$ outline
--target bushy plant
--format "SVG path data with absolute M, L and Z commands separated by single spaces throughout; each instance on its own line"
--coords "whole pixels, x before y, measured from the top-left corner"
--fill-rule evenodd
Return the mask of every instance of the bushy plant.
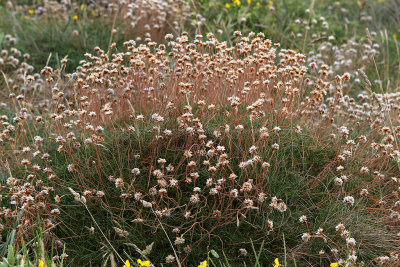
M 389 53 L 389 44 L 396 44 L 396 38 L 364 28 L 364 37 L 333 34 L 330 19 L 315 15 L 313 5 L 306 11 L 302 5 L 294 15 L 303 17 L 276 31 L 287 39 L 277 38 L 283 44 L 275 43 L 264 33 L 253 33 L 252 25 L 278 22 L 291 5 L 283 3 L 231 2 L 131 1 L 80 3 L 52 2 L 17 4 L 8 3 L 7 18 L 19 22 L 22 30 L 45 23 L 42 43 L 49 44 L 56 51 L 66 50 L 54 66 L 50 57 L 34 53 L 22 55 L 25 40 L 1 34 L 0 83 L 2 95 L 0 138 L 0 228 L 4 240 L 2 257 L 7 252 L 15 264 L 37 264 L 39 257 L 44 265 L 51 257 L 57 267 L 63 264 L 60 257 L 46 256 L 55 253 L 75 265 L 154 265 L 169 264 L 183 266 L 222 264 L 235 266 L 247 262 L 262 266 L 270 265 L 357 266 L 365 264 L 398 264 L 399 238 L 399 135 L 400 95 L 396 87 L 398 83 Z M 219 20 L 240 19 L 230 29 L 202 34 L 205 28 L 214 29 L 206 17 L 219 9 L 225 9 Z M 64 34 L 59 44 L 47 40 L 50 27 L 55 35 Z M 24 242 L 38 236 L 39 225 L 43 228 L 39 240 L 40 253 L 29 253 L 37 248 L 38 242 Z M 368 14 L 361 14 L 355 28 L 370 22 Z M 38 59 L 41 70 L 37 74 L 29 63 Z M 182 32 L 188 17 L 194 18 L 188 32 Z M 259 19 L 256 13 L 266 9 L 271 12 Z M 288 44 L 288 31 L 298 32 Z M 339 3 L 327 13 L 347 7 Z M 164 34 L 173 29 L 181 34 Z M 100 26 L 107 30 L 93 34 Z M 215 251 L 224 252 L 223 260 Z M 128 40 L 134 32 L 136 40 Z

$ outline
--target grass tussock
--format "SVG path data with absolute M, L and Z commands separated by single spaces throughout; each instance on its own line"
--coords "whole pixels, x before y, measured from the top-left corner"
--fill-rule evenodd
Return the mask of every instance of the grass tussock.
M 235 266 L 247 263 L 263 266 L 273 263 L 277 266 L 357 266 L 376 264 L 397 265 L 399 249 L 399 205 L 398 194 L 400 154 L 398 144 L 400 129 L 396 69 L 389 54 L 389 36 L 368 28 L 368 7 L 361 7 L 355 30 L 364 25 L 363 37 L 329 33 L 331 20 L 316 16 L 319 5 L 295 11 L 292 16 L 306 16 L 281 26 L 279 44 L 263 32 L 255 33 L 250 30 L 266 24 L 265 19 L 278 25 L 279 18 L 290 10 L 282 4 L 236 1 L 224 5 L 211 1 L 126 1 L 111 3 L 29 3 L 19 5 L 8 3 L 0 11 L 7 15 L 0 20 L 2 25 L 15 24 L 17 37 L 25 29 L 40 32 L 23 40 L 9 35 L 2 36 L 0 89 L 2 95 L 0 141 L 1 222 L 3 260 L 33 267 L 40 257 L 42 265 L 115 266 L 129 263 L 182 266 L 225 264 Z M 239 21 L 223 30 L 201 34 L 203 27 L 218 27 L 233 18 Z M 207 24 L 206 17 L 219 8 L 225 11 L 214 23 Z M 25 47 L 30 37 L 37 44 L 47 44 L 34 52 Z M 285 43 L 283 35 L 291 29 L 299 32 L 291 42 Z M 265 18 L 255 17 L 263 8 L 269 12 Z M 42 55 L 59 51 L 62 58 Z M 304 34 L 294 25 L 305 25 Z M 62 36 L 58 41 L 49 42 L 55 36 Z

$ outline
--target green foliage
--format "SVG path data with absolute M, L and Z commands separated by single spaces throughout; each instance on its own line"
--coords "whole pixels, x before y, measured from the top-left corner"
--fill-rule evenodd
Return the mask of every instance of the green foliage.
M 307 246 L 310 253 L 315 255 L 324 243 L 317 240 L 305 246 L 297 234 L 303 226 L 297 221 L 301 215 L 311 215 L 314 219 L 313 224 L 318 225 L 333 233 L 336 224 L 341 222 L 347 210 L 336 201 L 331 201 L 325 194 L 332 187 L 332 176 L 316 177 L 334 158 L 333 150 L 319 147 L 319 143 L 313 138 L 304 134 L 295 133 L 288 130 L 280 133 L 280 144 L 284 149 L 279 153 L 275 162 L 271 162 L 271 168 L 266 178 L 270 185 L 266 194 L 271 196 L 278 195 L 293 207 L 286 213 L 274 212 L 269 218 L 275 222 L 286 222 L 270 233 L 265 230 L 265 218 L 250 211 L 245 214 L 238 214 L 238 220 L 213 229 L 218 221 L 210 219 L 202 223 L 202 228 L 208 229 L 213 234 L 205 241 L 201 235 L 201 231 L 194 231 L 192 238 L 197 243 L 196 247 L 186 258 L 186 262 L 201 262 L 209 249 L 216 251 L 223 249 L 231 264 L 238 264 L 242 262 L 272 262 L 277 257 L 288 254 L 287 260 L 291 265 L 293 259 L 299 262 L 312 262 L 314 258 L 303 255 L 296 255 L 296 248 Z M 135 247 L 144 248 L 157 239 L 152 249 L 158 253 L 150 253 L 149 258 L 155 263 L 162 263 L 169 252 L 164 249 L 170 245 L 163 231 L 152 232 L 141 223 L 132 222 L 137 218 L 127 207 L 138 205 L 133 201 L 120 201 L 118 189 L 108 179 L 108 175 L 112 174 L 116 177 L 130 177 L 130 170 L 134 167 L 139 167 L 142 173 L 149 173 L 151 164 L 159 158 L 164 158 L 174 166 L 178 166 L 184 150 L 189 144 L 185 135 L 175 136 L 169 142 L 152 140 L 148 128 L 138 129 L 134 136 L 122 131 L 119 135 L 105 133 L 106 141 L 101 149 L 102 155 L 97 163 L 83 163 L 98 156 L 95 149 L 86 147 L 76 148 L 73 153 L 75 162 L 85 164 L 80 183 L 85 183 L 88 187 L 104 191 L 106 196 L 101 199 L 89 198 L 87 205 L 97 224 L 92 219 L 84 208 L 71 197 L 63 197 L 60 204 L 62 223 L 54 230 L 58 238 L 65 239 L 66 251 L 70 255 L 69 262 L 80 265 L 99 265 L 113 252 L 98 228 L 102 230 L 115 249 L 120 253 L 140 257 Z M 57 176 L 62 178 L 61 183 L 56 188 L 55 195 L 68 195 L 70 187 L 79 192 L 80 189 L 67 170 L 67 165 L 71 163 L 69 158 L 57 152 L 57 145 L 49 141 L 45 145 L 53 161 L 52 166 Z M 345 220 L 352 230 L 352 220 L 355 229 L 360 225 L 369 224 L 376 231 L 382 226 L 372 223 L 374 217 L 366 213 L 356 218 L 349 218 Z M 251 142 L 248 136 L 237 136 L 232 140 L 226 140 L 228 147 L 230 142 L 237 145 L 232 147 L 232 158 L 241 153 L 246 143 Z M 266 249 L 261 249 L 257 254 L 239 258 L 238 250 L 242 248 L 254 250 L 251 246 L 265 244 Z M 171 228 L 176 222 L 173 212 L 170 217 L 162 217 L 161 222 Z M 125 238 L 120 237 L 113 230 L 114 226 L 129 232 L 129 236 Z M 147 189 L 147 179 L 137 179 L 134 187 Z M 182 185 L 181 189 L 184 198 L 189 199 L 192 188 Z M 320 179 L 313 190 L 304 190 L 311 182 Z M 378 253 L 373 251 L 363 254 L 362 248 L 360 254 L 369 259 Z M 144 161 L 133 160 L 134 153 L 140 153 Z M 208 131 L 212 132 L 213 123 L 208 125 Z M 172 188 L 168 194 L 174 198 L 174 192 Z M 232 171 L 240 174 L 241 169 L 237 168 Z M 178 175 L 186 171 L 178 169 Z M 285 233 L 285 239 L 278 233 Z M 249 243 L 248 237 L 255 241 Z M 254 169 L 256 173 L 262 170 Z M 323 264 L 329 264 L 327 259 Z
M 32 267 L 37 266 L 41 267 L 40 263 L 42 262 L 44 266 L 54 267 L 55 266 L 64 267 L 64 259 L 63 255 L 65 250 L 62 251 L 61 257 L 57 256 L 57 266 L 52 259 L 53 254 L 49 254 L 49 250 L 45 248 L 44 235 L 45 234 L 40 226 L 35 229 L 35 235 L 33 239 L 26 243 L 24 241 L 21 245 L 21 249 L 14 241 L 13 237 L 11 232 L 11 238 L 7 237 L 7 243 L 2 244 L 1 251 L 2 255 L 0 261 L 0 267 L 12 267 L 16 266 L 27 267 Z M 8 249 L 4 250 L 4 245 Z M 54 252 L 50 249 L 51 253 Z
M 34 17 L 21 14 L 15 14 L 7 9 L 0 7 L 0 28 L 8 29 L 8 33 L 18 37 L 17 48 L 31 56 L 30 61 L 37 72 L 47 65 L 58 69 L 61 65 L 60 61 L 65 57 L 68 56 L 67 72 L 73 72 L 78 65 L 80 60 L 84 59 L 84 54 L 91 51 L 97 46 L 107 51 L 109 45 L 114 42 L 121 46 L 123 41 L 130 38 L 134 38 L 133 35 L 124 36 L 122 33 L 124 30 L 124 24 L 119 23 L 119 18 L 114 26 L 111 20 L 109 23 L 100 17 L 89 17 L 85 14 L 80 14 L 81 18 L 74 20 L 70 18 L 66 20 L 51 17 L 45 18 L 40 16 Z M 120 34 L 112 34 L 112 30 L 117 24 Z

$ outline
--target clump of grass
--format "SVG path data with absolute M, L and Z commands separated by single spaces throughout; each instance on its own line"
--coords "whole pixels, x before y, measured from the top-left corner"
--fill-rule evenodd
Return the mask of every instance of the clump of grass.
M 9 177 L 4 188 L 8 190 L 3 200 L 12 204 L 2 212 L 6 222 L 20 209 L 27 210 L 17 228 L 17 240 L 30 233 L 30 226 L 39 210 L 46 229 L 61 224 L 48 239 L 64 239 L 75 264 L 101 263 L 101 254 L 95 252 L 101 243 L 103 255 L 134 255 L 157 237 L 158 241 L 153 248 L 158 254 L 149 256 L 154 263 L 177 262 L 185 266 L 203 260 L 209 246 L 219 244 L 236 263 L 243 262 L 237 251 L 250 250 L 249 236 L 256 245 L 264 242 L 267 246 L 256 258 L 271 262 L 279 255 L 291 254 L 297 263 L 327 264 L 340 259 L 353 264 L 361 261 L 372 262 L 376 257 L 396 251 L 396 224 L 391 221 L 396 217 L 394 192 L 397 181 L 397 137 L 395 128 L 385 126 L 388 118 L 398 117 L 398 109 L 376 102 L 374 98 L 395 101 L 398 95 L 374 94 L 375 98 L 365 93 L 358 100 L 344 94 L 351 76 L 348 72 L 332 78 L 327 64 L 309 63 L 320 67 L 318 72 L 308 74 L 305 56 L 293 50 L 281 49 L 261 33 L 243 36 L 241 32 L 234 32 L 238 42 L 233 47 L 218 40 L 210 33 L 205 37 L 198 34 L 191 42 L 187 33 L 175 39 L 171 34 L 166 35 L 167 45 L 150 42 L 146 45 L 130 41 L 124 42 L 125 51 L 117 50 L 114 44 L 106 51 L 96 47 L 72 74 L 64 73 L 66 61 L 56 70 L 48 66 L 42 70 L 37 80 L 25 74 L 24 85 L 28 93 L 15 96 L 15 115 L 2 117 L 3 125 L 1 149 Z M 379 234 L 380 244 L 371 243 L 370 229 Z M 5 229 L 13 229 L 12 225 L 5 223 Z M 358 225 L 353 224 L 355 217 L 359 218 Z M 358 226 L 369 225 L 368 231 Z M 6 81 L 17 85 L 18 81 Z
M 0 34 L 1 58 L 0 176 L 1 191 L 0 229 L 6 241 L 1 252 L 10 254 L 14 264 L 22 264 L 19 248 L 24 247 L 25 259 L 48 261 L 44 248 L 54 243 L 58 254 L 65 243 L 70 263 L 81 265 L 122 264 L 137 257 L 158 264 L 189 266 L 203 262 L 225 264 L 254 263 L 263 266 L 278 262 L 286 266 L 311 265 L 325 266 L 333 262 L 343 266 L 382 264 L 398 265 L 399 173 L 399 139 L 398 47 L 393 24 L 373 11 L 388 8 L 393 9 L 392 21 L 396 23 L 395 3 L 375 3 L 371 1 L 328 4 L 324 1 L 297 3 L 290 1 L 261 3 L 237 0 L 226 3 L 211 1 L 126 1 L 82 3 L 29 2 L 2 5 L 0 24 L 8 28 L 16 37 Z M 36 229 L 42 221 L 44 230 L 39 254 L 30 253 L 38 247 L 23 242 L 37 235 Z M 209 23 L 215 11 L 220 14 L 213 23 Z M 336 23 L 350 19 L 345 28 Z M 184 29 L 197 34 L 191 39 Z M 215 251 L 224 251 L 223 261 Z M 189 18 L 192 22 L 190 27 L 183 27 Z

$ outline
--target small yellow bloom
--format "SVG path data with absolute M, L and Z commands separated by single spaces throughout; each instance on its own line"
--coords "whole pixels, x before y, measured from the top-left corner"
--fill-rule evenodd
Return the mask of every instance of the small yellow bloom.
M 144 262 L 140 259 L 138 259 L 137 262 L 138 264 L 139 262 L 140 266 L 149 266 L 150 265 L 150 261 L 144 261 Z
M 226 8 L 230 8 L 230 4 L 226 3 L 225 6 Z
M 91 13 L 93 15 L 95 15 L 95 10 L 92 10 Z
M 197 20 L 195 19 L 192 20 L 194 21 L 192 22 L 197 23 Z
M 198 267 L 207 267 L 207 261 L 206 260 L 202 262 Z
M 331 262 L 330 267 L 338 267 L 338 263 L 332 263 Z
M 260 6 L 260 2 L 258 0 L 256 3 L 257 6 Z
M 72 17 L 73 20 L 77 20 L 78 18 L 78 16 L 76 15 Z
M 395 33 L 393 33 L 392 37 L 393 35 L 393 39 L 397 39 L 397 34 Z
M 273 1 L 269 1 L 267 6 L 270 7 L 273 5 Z
M 234 6 L 240 6 L 241 5 L 241 1 L 239 0 L 232 0 Z
M 248 4 L 251 4 L 251 0 L 247 0 Z
M 125 265 L 122 267 L 131 267 L 129 260 L 126 260 Z
M 39 264 L 38 262 L 38 267 L 44 267 L 44 262 L 40 259 L 38 260 Z
M 32 15 L 33 14 L 36 12 L 32 9 L 30 9 L 29 8 L 28 13 Z
M 275 263 L 274 267 L 279 267 L 280 266 L 279 261 L 278 257 L 277 259 L 276 257 L 274 263 L 275 261 Z
M 83 10 L 85 9 L 85 5 L 83 4 L 81 4 L 80 9 Z

